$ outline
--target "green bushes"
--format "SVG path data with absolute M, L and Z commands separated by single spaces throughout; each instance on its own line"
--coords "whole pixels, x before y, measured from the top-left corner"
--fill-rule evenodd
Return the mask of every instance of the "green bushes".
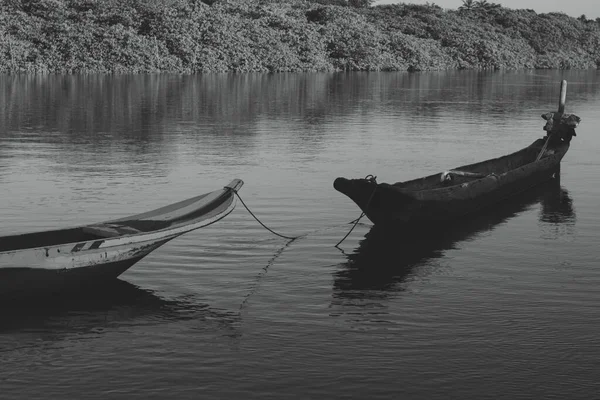
M 371 1 L 322 0 L 4 0 L 0 6 L 0 72 L 76 73 L 83 72 L 254 72 L 356 70 L 404 70 L 558 68 L 597 68 L 600 61 L 600 22 L 580 17 L 576 19 L 561 13 L 537 14 L 531 10 L 512 10 L 484 1 L 464 2 L 460 10 L 445 10 L 435 5 L 412 5 L 400 4 L 370 7 Z

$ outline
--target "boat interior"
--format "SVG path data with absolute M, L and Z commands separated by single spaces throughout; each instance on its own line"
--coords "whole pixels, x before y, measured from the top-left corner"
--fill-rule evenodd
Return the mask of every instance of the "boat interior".
M 107 238 L 121 236 L 160 229 L 170 225 L 167 221 L 138 220 L 125 223 L 106 222 L 85 226 L 56 230 L 21 234 L 10 236 L 0 237 L 0 252 L 19 250 L 32 248 L 49 247 L 69 243 L 74 243 Z
M 96 233 L 86 231 L 83 227 L 78 227 L 59 230 L 36 232 L 10 236 L 0 237 L 0 252 L 4 252 L 42 247 L 49 247 L 67 243 L 73 243 L 104 238 Z
M 231 190 L 217 190 L 140 214 L 105 222 L 70 228 L 55 230 L 29 233 L 0 237 L 0 252 L 4 252 L 35 248 L 50 247 L 63 244 L 89 241 L 153 231 L 164 229 L 174 225 L 181 224 L 212 216 L 226 209 L 228 204 L 227 200 L 234 198 Z M 237 190 L 243 185 L 243 181 L 235 178 L 226 188 Z
M 158 230 L 166 228 L 180 221 L 180 219 L 168 220 L 137 220 L 131 219 L 127 220 L 112 221 L 65 229 L 21 234 L 10 236 L 0 237 L 0 252 L 28 249 L 30 248 L 49 247 L 69 243 L 75 243 L 128 235 Z M 191 220 L 198 216 L 202 210 L 197 210 L 187 216 Z
M 463 184 L 469 182 L 485 177 L 491 174 L 499 175 L 511 170 L 524 166 L 535 161 L 543 145 L 543 140 L 539 139 L 530 146 L 511 154 L 488 160 L 455 168 L 448 171 L 431 175 L 425 177 L 412 180 L 394 183 L 393 187 L 405 190 L 413 191 L 428 190 Z M 551 154 L 554 150 L 548 149 L 545 154 Z

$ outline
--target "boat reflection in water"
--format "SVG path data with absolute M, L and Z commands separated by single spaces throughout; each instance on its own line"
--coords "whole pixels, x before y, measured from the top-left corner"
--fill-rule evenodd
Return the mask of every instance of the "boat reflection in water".
M 192 296 L 182 296 L 171 299 L 164 298 L 151 290 L 141 288 L 126 281 L 116 279 L 112 282 L 106 283 L 96 289 L 88 289 L 84 292 L 70 292 L 64 295 L 46 298 L 44 302 L 17 305 L 13 303 L 3 305 L 0 309 L 0 333 L 34 332 L 44 340 L 57 340 L 71 335 L 100 334 L 115 327 L 126 326 L 150 325 L 186 321 L 206 322 L 211 326 L 218 329 L 228 336 L 237 336 L 236 329 L 239 314 L 211 308 L 207 305 L 199 302 Z
M 355 251 L 347 256 L 347 260 L 343 267 L 334 274 L 334 297 L 340 299 L 364 298 L 369 297 L 373 298 L 386 297 L 386 292 L 403 290 L 401 284 L 414 274 L 417 267 L 433 263 L 436 259 L 441 258 L 446 250 L 452 249 L 460 242 L 471 239 L 484 232 L 489 231 L 535 205 L 541 203 L 539 219 L 542 231 L 545 237 L 549 232 L 555 232 L 554 236 L 560 235 L 560 231 L 566 226 L 574 226 L 576 219 L 573 202 L 567 190 L 561 187 L 558 172 L 555 178 L 539 186 L 522 193 L 495 207 L 474 215 L 467 220 L 445 226 L 424 227 L 418 231 L 397 231 L 384 230 L 375 226 L 366 234 Z
M 550 190 L 545 192 L 541 201 L 541 206 L 538 220 L 543 239 L 549 239 L 556 240 L 562 237 L 565 237 L 572 233 L 574 227 L 576 222 L 576 216 L 573 205 L 573 201 L 569 194 L 565 189 L 561 188 L 560 190 Z

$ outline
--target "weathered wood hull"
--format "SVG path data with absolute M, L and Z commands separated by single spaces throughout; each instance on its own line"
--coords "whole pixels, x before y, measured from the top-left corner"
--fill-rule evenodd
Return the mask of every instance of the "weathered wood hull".
M 235 192 L 244 184 L 241 180 L 235 180 L 229 185 L 222 189 L 145 213 L 129 217 L 97 224 L 59 230 L 0 237 L 0 297 L 46 294 L 116 278 L 147 255 L 169 241 L 183 234 L 214 223 L 228 215 L 235 207 Z
M 535 162 L 535 155 L 541 150 L 544 141 L 538 140 L 526 148 L 506 156 L 456 168 L 454 170 L 484 175 L 478 178 L 462 178 L 463 182 L 447 186 L 442 183 L 443 172 L 415 180 L 393 184 L 379 183 L 366 179 L 353 179 L 337 178 L 334 183 L 334 188 L 354 201 L 375 225 L 386 226 L 434 224 L 458 219 L 476 211 L 489 207 L 552 178 L 557 173 L 562 159 L 568 150 L 569 144 L 565 142 L 548 149 L 547 155 Z

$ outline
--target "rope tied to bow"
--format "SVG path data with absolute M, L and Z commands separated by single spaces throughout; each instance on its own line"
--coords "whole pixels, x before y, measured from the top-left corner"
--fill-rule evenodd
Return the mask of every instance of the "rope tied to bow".
M 270 228 L 266 226 L 263 222 L 261 222 L 249 208 L 245 203 L 241 197 L 236 189 L 230 187 L 226 187 L 229 189 L 233 191 L 242 204 L 254 219 L 267 230 L 279 237 L 290 240 L 295 240 L 299 238 L 301 236 L 296 236 L 294 237 L 281 234 L 274 231 Z
M 370 203 L 373 198 L 377 188 L 377 185 L 376 176 L 369 174 L 363 179 L 367 180 L 367 182 L 375 184 L 374 188 L 364 208 L 364 209 L 368 209 Z M 363 211 L 362 211 L 360 216 L 355 220 L 353 225 L 351 229 L 349 231 L 335 246 L 335 247 L 339 247 L 339 246 L 350 234 L 354 229 L 360 220 L 365 216 L 365 212 Z

